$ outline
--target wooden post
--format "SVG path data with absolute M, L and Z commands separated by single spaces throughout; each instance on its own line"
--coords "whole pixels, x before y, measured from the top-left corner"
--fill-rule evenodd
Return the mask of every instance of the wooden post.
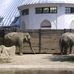
M 64 29 L 64 33 L 66 33 L 66 29 Z
M 41 29 L 39 29 L 39 53 L 41 53 Z
M 73 32 L 72 31 L 70 28 L 69 32 Z
M 4 29 L 2 30 L 3 36 L 3 46 L 5 44 L 4 41 L 5 43 L 4 39 L 5 31 Z

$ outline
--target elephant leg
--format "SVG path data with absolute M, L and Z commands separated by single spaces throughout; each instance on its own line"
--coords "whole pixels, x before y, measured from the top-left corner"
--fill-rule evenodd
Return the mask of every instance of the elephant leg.
M 66 44 L 64 47 L 64 54 L 66 55 L 67 54 L 68 46 Z
M 61 55 L 63 55 L 63 46 L 60 46 L 61 50 Z
M 22 55 L 23 53 L 23 41 L 21 40 L 19 40 L 19 54 Z
M 72 46 L 70 46 L 70 49 L 69 54 L 71 54 L 72 50 Z
M 64 53 L 66 56 L 67 52 L 67 48 L 64 49 Z
M 32 48 L 32 46 L 30 40 L 28 41 L 30 48 L 35 55 L 35 52 Z
M 63 41 L 62 43 L 60 38 L 59 42 L 60 50 L 60 54 L 63 55 L 64 48 Z
M 71 54 L 73 45 L 73 42 L 70 41 L 70 45 L 69 43 L 70 47 L 70 49 L 69 53 Z
M 61 56 L 63 53 L 63 49 L 61 49 Z

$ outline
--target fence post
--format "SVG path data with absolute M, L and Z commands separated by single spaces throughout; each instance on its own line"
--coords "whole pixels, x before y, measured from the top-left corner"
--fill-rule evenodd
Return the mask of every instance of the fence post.
M 64 33 L 66 33 L 66 29 L 64 29 Z
M 72 32 L 71 28 L 69 32 Z
M 2 30 L 3 36 L 3 46 L 5 44 L 4 41 L 5 43 L 4 39 L 5 31 L 4 29 Z
M 41 53 L 41 29 L 39 29 L 39 53 Z

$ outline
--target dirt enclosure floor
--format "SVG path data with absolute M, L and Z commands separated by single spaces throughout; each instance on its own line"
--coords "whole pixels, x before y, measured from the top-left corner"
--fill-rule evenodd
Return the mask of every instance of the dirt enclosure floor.
M 14 56 L 11 63 L 6 63 L 0 64 L 0 74 L 74 74 L 74 54 L 68 55 L 59 55 L 45 54 L 25 54 L 21 56 L 18 55 Z
M 74 66 L 74 54 L 66 55 L 59 55 L 45 54 L 23 54 L 22 56 L 18 55 L 16 55 L 12 58 L 11 63 L 4 63 L 2 64 L 11 65 L 35 65 L 33 66 L 38 65 L 46 65 L 50 66 L 51 65 L 55 67 L 62 67 L 67 66 L 65 67 L 70 66 Z M 59 66 L 54 66 L 57 65 Z

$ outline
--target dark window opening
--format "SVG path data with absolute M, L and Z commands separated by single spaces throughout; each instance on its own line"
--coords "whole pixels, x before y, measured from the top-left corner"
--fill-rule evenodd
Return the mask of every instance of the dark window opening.
M 43 13 L 49 13 L 50 11 L 48 10 L 51 10 L 47 7 L 44 7 L 43 9 Z
M 57 8 L 55 7 L 50 7 L 50 13 L 57 13 Z
M 36 8 L 36 12 L 37 14 L 42 13 L 43 13 L 43 9 L 41 8 Z
M 57 7 L 39 7 L 35 9 L 36 14 L 40 14 L 47 13 L 57 13 Z
M 74 13 L 74 8 L 72 6 L 71 11 L 71 13 Z
M 65 9 L 65 13 L 68 14 L 74 13 L 74 7 L 66 7 Z
M 28 15 L 29 13 L 29 9 L 25 9 L 21 11 L 22 13 L 22 15 Z

